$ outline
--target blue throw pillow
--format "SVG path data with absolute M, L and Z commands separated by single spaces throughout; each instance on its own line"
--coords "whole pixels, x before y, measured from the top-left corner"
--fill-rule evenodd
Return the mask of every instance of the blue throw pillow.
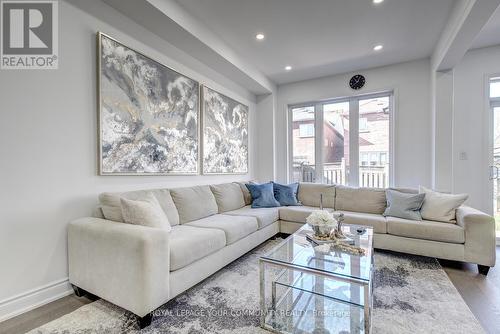
M 277 183 L 273 182 L 274 198 L 279 202 L 281 206 L 297 206 L 301 205 L 297 199 L 297 195 L 299 184 L 297 183 L 293 183 L 288 185 L 284 185 Z
M 383 215 L 407 219 L 412 220 L 422 220 L 420 210 L 424 201 L 425 195 L 424 193 L 420 194 L 416 194 L 406 193 L 394 190 L 388 189 L 386 191 L 387 207 Z
M 259 184 L 250 183 L 252 184 L 246 184 L 246 186 L 250 192 L 252 197 L 252 202 L 251 207 L 254 208 L 279 207 L 280 203 L 275 199 L 274 194 L 273 187 L 273 183 L 269 182 L 271 183 Z

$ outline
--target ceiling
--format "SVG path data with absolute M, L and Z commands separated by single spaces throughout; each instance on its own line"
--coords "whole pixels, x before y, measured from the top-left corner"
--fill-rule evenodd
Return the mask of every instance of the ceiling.
M 184 9 L 220 37 L 242 58 L 256 67 L 277 84 L 281 84 L 386 65 L 423 58 L 430 56 L 445 26 L 455 0 L 385 0 L 382 4 L 374 5 L 371 0 L 192 0 L 176 0 Z M 372 51 L 376 44 L 384 44 L 384 49 L 379 52 Z M 261 32 L 265 34 L 264 41 L 256 41 L 255 35 Z M 291 71 L 285 71 L 286 64 L 293 67 Z
M 500 44 L 500 7 L 499 7 L 487 23 L 483 28 L 479 34 L 475 39 L 471 48 L 473 49 L 486 47 Z

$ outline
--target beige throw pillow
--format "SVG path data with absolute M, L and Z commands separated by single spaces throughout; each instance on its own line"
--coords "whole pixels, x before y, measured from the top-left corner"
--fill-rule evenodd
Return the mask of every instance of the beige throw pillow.
M 425 198 L 421 210 L 422 219 L 427 220 L 438 221 L 448 223 L 456 223 L 456 209 L 460 206 L 467 200 L 468 196 L 467 194 L 447 194 L 433 191 L 422 186 L 419 186 L 419 193 L 425 193 Z
M 161 207 L 157 199 L 150 193 L 144 200 L 132 200 L 124 198 L 120 199 L 123 221 L 129 224 L 140 225 L 164 229 L 170 231 L 171 229 L 168 219 Z
M 224 183 L 226 184 L 210 185 L 210 188 L 216 200 L 219 209 L 219 213 L 236 210 L 241 208 L 245 206 L 245 200 L 241 188 L 238 184 L 234 183 Z

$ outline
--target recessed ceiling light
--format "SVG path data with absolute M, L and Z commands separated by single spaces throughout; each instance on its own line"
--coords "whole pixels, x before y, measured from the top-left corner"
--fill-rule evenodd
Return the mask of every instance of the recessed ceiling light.
M 289 65 L 285 67 L 286 72 L 287 71 L 289 71 L 293 68 Z
M 265 35 L 261 33 L 259 33 L 254 37 L 258 40 L 263 40 L 265 37 Z
M 379 4 L 383 2 L 385 0 L 373 0 L 374 5 L 375 4 Z
M 383 49 L 383 45 L 377 45 L 372 49 L 375 51 L 379 51 Z

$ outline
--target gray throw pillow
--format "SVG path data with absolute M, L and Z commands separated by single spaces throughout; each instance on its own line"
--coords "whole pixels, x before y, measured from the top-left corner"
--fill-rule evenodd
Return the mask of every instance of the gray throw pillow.
M 411 194 L 389 189 L 387 189 L 386 192 L 387 203 L 387 207 L 383 215 L 407 219 L 412 220 L 422 220 L 420 210 L 424 201 L 425 194 Z

